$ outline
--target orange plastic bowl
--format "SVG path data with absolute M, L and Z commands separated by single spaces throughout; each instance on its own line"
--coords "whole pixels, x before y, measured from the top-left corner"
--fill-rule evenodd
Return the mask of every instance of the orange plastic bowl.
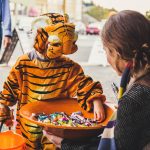
M 106 118 L 104 122 L 98 124 L 98 125 L 91 127 L 75 127 L 61 126 L 57 126 L 46 123 L 39 122 L 31 118 L 32 113 L 43 113 L 50 114 L 56 112 L 64 112 L 69 115 L 71 115 L 72 112 L 81 111 L 86 118 L 92 118 L 94 117 L 93 113 L 91 113 L 87 112 L 80 107 L 76 99 L 72 98 L 66 98 L 64 99 L 51 99 L 48 101 L 39 101 L 27 104 L 20 109 L 20 115 L 33 123 L 34 123 L 43 127 L 46 127 L 47 130 L 52 133 L 63 138 L 67 138 L 70 139 L 86 137 L 98 135 L 102 132 L 104 125 L 105 127 L 108 121 L 109 121 L 113 111 L 111 108 L 106 105 L 105 106 L 106 114 Z
M 11 131 L 8 131 L 0 133 L 0 150 L 25 150 L 25 140 L 22 136 Z

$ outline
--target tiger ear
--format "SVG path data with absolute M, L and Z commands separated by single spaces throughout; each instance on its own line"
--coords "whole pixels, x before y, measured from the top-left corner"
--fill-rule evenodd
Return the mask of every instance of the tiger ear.
M 37 31 L 37 33 L 41 33 L 43 29 L 44 28 L 38 28 Z
M 68 14 L 64 14 L 64 23 L 70 22 L 69 21 L 69 15 Z
M 40 28 L 38 29 L 37 30 L 37 35 L 43 35 L 43 36 L 45 39 L 46 41 L 48 37 L 48 34 L 45 30 L 44 28 Z

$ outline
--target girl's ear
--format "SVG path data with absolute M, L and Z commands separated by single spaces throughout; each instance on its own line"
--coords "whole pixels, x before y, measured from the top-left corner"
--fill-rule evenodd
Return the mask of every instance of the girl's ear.
M 111 49 L 105 48 L 105 51 L 110 55 L 108 56 L 115 57 L 119 54 L 115 49 Z
M 112 57 L 117 57 L 115 58 L 121 59 L 121 56 L 118 51 L 115 50 L 117 49 L 112 49 L 110 50 L 109 51 L 109 52 Z

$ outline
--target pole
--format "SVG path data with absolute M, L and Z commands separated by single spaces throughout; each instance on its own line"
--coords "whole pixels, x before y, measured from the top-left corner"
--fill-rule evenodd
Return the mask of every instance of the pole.
M 65 15 L 66 11 L 66 0 L 63 0 L 63 12 Z
M 81 0 L 81 6 L 82 4 L 81 9 L 81 21 L 83 21 L 83 0 Z

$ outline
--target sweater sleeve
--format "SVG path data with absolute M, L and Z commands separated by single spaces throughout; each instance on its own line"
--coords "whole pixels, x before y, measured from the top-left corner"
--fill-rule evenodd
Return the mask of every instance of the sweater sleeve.
M 141 87 L 132 87 L 134 88 L 130 90 L 129 93 L 124 95 L 120 101 L 117 113 L 117 117 L 115 129 L 114 134 L 117 147 L 118 150 L 132 150 L 137 149 L 135 150 L 143 149 L 139 146 L 141 146 L 142 135 L 143 129 L 146 130 L 146 128 L 149 129 L 144 125 L 148 125 L 148 119 L 145 119 L 150 115 L 148 106 L 150 106 L 150 104 L 149 102 L 147 106 L 147 100 L 146 94 Z
M 77 96 L 77 99 L 79 104 L 83 109 L 87 111 L 91 111 L 93 109 L 93 105 L 92 100 L 94 99 L 98 99 L 102 101 L 103 103 L 105 100 L 105 95 L 104 97 L 102 87 L 100 83 L 101 82 L 94 82 L 92 78 L 88 76 L 85 76 L 83 71 L 81 67 L 81 66 L 76 63 L 74 63 L 74 65 L 71 70 L 70 73 L 67 83 L 67 90 L 70 97 L 74 97 Z
M 2 9 L 2 20 L 3 24 L 4 36 L 12 36 L 11 29 L 11 20 L 10 11 L 9 2 L 10 1 L 6 0 L 1 1 L 3 2 Z

